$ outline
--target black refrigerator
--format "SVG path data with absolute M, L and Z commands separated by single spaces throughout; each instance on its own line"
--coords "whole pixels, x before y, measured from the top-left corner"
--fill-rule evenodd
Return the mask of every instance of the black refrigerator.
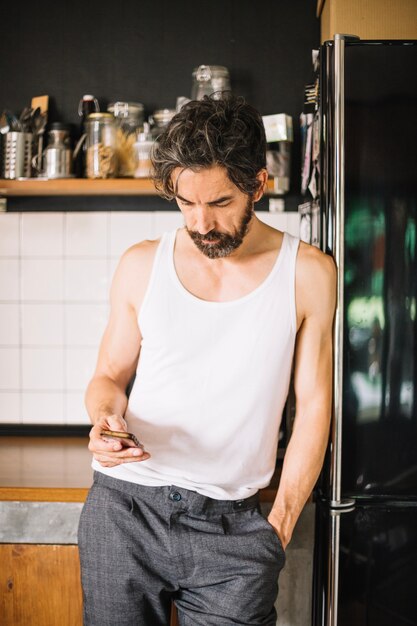
M 316 512 L 312 620 L 313 626 L 417 626 L 417 41 L 363 41 L 347 35 L 336 35 L 334 40 L 322 44 L 319 55 L 319 102 L 316 122 L 319 128 L 320 156 L 317 164 L 320 213 L 320 247 L 334 256 L 338 269 L 338 298 L 334 329 L 334 411 L 330 441 L 323 470 L 315 491 Z

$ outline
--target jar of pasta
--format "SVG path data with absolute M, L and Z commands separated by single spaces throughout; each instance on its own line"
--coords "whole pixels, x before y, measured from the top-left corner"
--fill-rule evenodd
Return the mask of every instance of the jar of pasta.
M 123 177 L 133 177 L 136 163 L 134 146 L 138 133 L 141 132 L 144 120 L 144 105 L 138 102 L 115 102 L 109 104 L 107 110 L 114 115 L 116 126 L 116 152 L 118 176 Z
M 117 172 L 116 149 L 116 128 L 114 118 L 111 113 L 98 112 L 88 115 L 86 123 L 86 131 L 87 135 L 86 139 L 87 145 L 86 172 L 88 178 L 97 179 L 103 179 L 115 177 Z

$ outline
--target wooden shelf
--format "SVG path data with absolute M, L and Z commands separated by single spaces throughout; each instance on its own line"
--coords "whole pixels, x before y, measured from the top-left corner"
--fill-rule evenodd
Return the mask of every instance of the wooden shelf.
M 156 195 L 157 193 L 152 180 L 147 178 L 139 179 L 106 179 L 102 180 L 80 179 L 35 179 L 17 180 L 12 180 L 0 179 L 0 195 L 5 197 L 22 196 L 50 196 L 71 195 L 75 196 L 94 195 Z
M 102 180 L 80 179 L 35 179 L 15 180 L 0 179 L 0 196 L 6 197 L 27 196 L 74 196 L 97 195 L 157 195 L 152 179 L 147 178 L 135 179 L 108 179 Z M 274 186 L 274 179 L 268 179 L 267 189 L 267 193 L 273 192 Z

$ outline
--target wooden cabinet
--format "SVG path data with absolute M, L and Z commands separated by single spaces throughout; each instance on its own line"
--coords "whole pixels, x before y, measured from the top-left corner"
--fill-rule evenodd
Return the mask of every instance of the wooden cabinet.
M 0 608 L 0 626 L 82 626 L 82 599 L 78 553 L 77 545 L 49 545 L 3 544 L 0 548 L 0 575 L 1 579 Z
M 82 626 L 82 597 L 78 551 L 78 547 L 73 545 L 50 545 L 4 544 L 0 546 L 0 626 Z M 170 626 L 178 626 L 176 612 L 173 606 Z

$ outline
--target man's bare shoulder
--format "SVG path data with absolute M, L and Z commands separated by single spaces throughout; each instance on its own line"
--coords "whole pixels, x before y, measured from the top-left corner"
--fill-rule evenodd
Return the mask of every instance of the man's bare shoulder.
M 120 261 L 127 265 L 138 263 L 142 263 L 153 259 L 160 241 L 160 239 L 153 240 L 144 240 L 133 245 L 126 249 L 122 255 Z
M 160 240 L 160 238 L 155 240 L 145 240 L 131 246 L 122 254 L 115 272 L 112 285 L 112 295 L 129 302 L 138 310 L 141 303 L 149 280 L 155 256 Z
M 330 255 L 324 253 L 320 249 L 313 245 L 300 241 L 297 263 L 300 268 L 302 275 L 306 275 L 309 279 L 316 275 L 320 276 L 324 279 L 332 280 L 336 273 L 336 268 L 334 260 Z
M 325 314 L 327 310 L 332 317 L 335 305 L 336 285 L 336 266 L 333 258 L 320 250 L 315 246 L 306 243 L 301 241 L 297 258 L 296 284 L 297 286 L 297 297 L 299 308 L 305 317 L 314 312 L 320 312 Z

